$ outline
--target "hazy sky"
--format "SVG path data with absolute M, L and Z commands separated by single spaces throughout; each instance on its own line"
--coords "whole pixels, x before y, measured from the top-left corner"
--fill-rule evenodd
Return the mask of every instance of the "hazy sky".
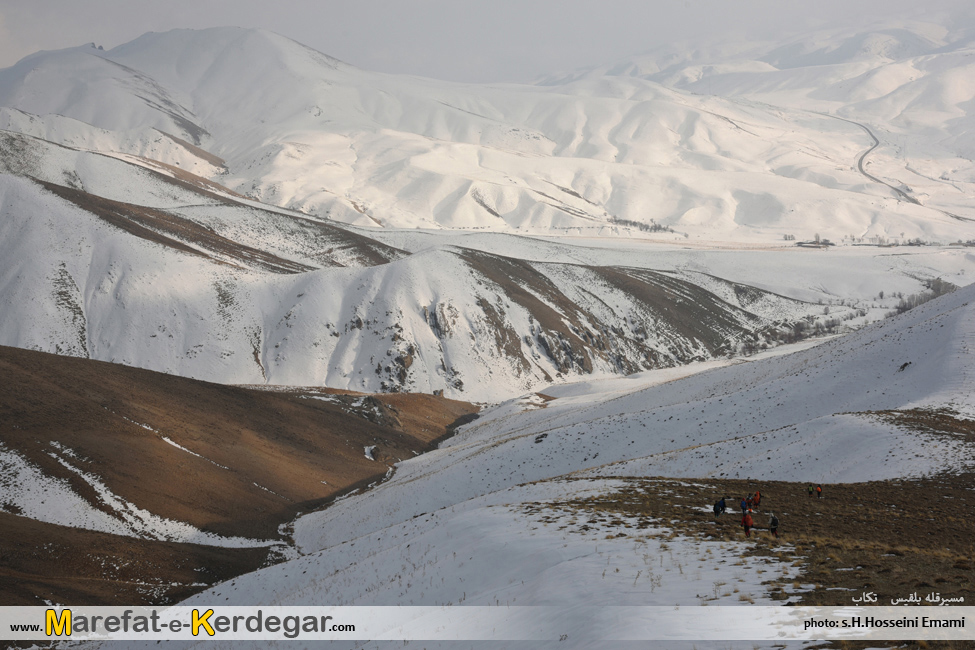
M 150 31 L 230 25 L 267 28 L 364 69 L 413 74 L 458 81 L 529 81 L 542 74 L 611 62 L 673 41 L 734 37 L 757 38 L 810 29 L 829 23 L 865 24 L 898 12 L 922 20 L 938 11 L 971 11 L 972 0 L 482 0 L 475 2 L 460 0 L 168 0 L 0 0 L 0 67 L 7 67 L 31 52 L 96 42 L 108 49 Z

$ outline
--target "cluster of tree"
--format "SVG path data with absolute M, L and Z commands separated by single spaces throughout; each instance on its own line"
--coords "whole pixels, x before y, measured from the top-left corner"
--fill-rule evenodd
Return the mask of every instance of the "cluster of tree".
M 652 220 L 650 224 L 615 217 L 611 217 L 609 221 L 613 224 L 625 226 L 638 229 L 645 232 L 668 232 L 675 233 L 676 231 L 669 227 L 659 224 Z
M 865 309 L 859 309 L 846 314 L 841 318 L 832 318 L 820 320 L 813 316 L 808 316 L 801 320 L 791 323 L 782 323 L 761 333 L 756 333 L 733 346 L 729 351 L 729 355 L 740 354 L 747 356 L 754 354 L 775 345 L 795 343 L 811 337 L 821 336 L 837 333 L 841 328 L 843 321 L 867 315 Z
M 925 280 L 926 291 L 904 297 L 900 294 L 897 294 L 900 299 L 894 311 L 888 312 L 886 316 L 891 316 L 905 312 L 942 295 L 955 291 L 959 287 L 940 278 L 933 278 L 935 279 Z

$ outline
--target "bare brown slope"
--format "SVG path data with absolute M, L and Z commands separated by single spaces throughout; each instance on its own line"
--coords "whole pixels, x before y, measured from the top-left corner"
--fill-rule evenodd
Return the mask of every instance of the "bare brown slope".
M 114 493 L 160 516 L 181 520 L 216 533 L 268 539 L 278 537 L 277 525 L 361 481 L 383 477 L 387 464 L 367 459 L 363 447 L 375 445 L 384 457 L 402 460 L 428 448 L 430 442 L 444 434 L 453 421 L 477 409 L 469 404 L 425 396 L 398 396 L 396 407 L 408 422 L 420 418 L 426 424 L 405 429 L 398 417 L 374 418 L 375 411 L 393 414 L 386 397 L 367 399 L 364 407 L 307 398 L 293 392 L 285 393 L 214 384 L 118 365 L 0 346 L 0 372 L 5 379 L 0 398 L 0 438 L 5 446 L 19 451 L 50 474 L 68 479 L 82 495 L 92 493 L 86 484 L 50 455 L 59 455 L 79 469 L 97 475 Z M 61 455 L 51 441 L 73 449 L 74 457 Z M 164 437 L 196 454 L 191 454 L 165 441 Z M 101 502 L 92 494 L 90 500 L 97 506 Z
M 75 189 L 40 180 L 36 180 L 47 190 L 97 216 L 110 224 L 138 237 L 188 253 L 210 257 L 205 251 L 231 260 L 245 267 L 254 267 L 270 272 L 287 274 L 309 271 L 312 267 L 279 257 L 268 252 L 247 246 L 226 238 L 194 222 L 161 210 L 112 200 Z
M 155 130 L 181 146 L 195 156 L 217 167 L 226 168 L 226 162 L 221 158 L 187 141 L 166 132 L 155 129 Z
M 31 606 L 46 602 L 75 605 L 87 604 L 114 605 L 165 604 L 179 601 L 203 589 L 205 585 L 215 584 L 260 567 L 268 561 L 268 548 L 229 548 L 146 540 L 78 529 L 41 522 L 7 513 L 0 512 L 0 606 Z
M 656 522 L 667 522 L 674 532 L 694 538 L 741 542 L 748 553 L 776 555 L 799 563 L 802 583 L 815 588 L 791 596 L 791 603 L 806 606 L 852 606 L 864 592 L 875 592 L 879 606 L 918 591 L 922 596 L 936 591 L 944 598 L 962 597 L 966 606 L 975 599 L 975 569 L 972 557 L 975 550 L 975 499 L 972 495 L 973 473 L 943 474 L 929 477 L 826 485 L 821 499 L 808 494 L 807 483 L 706 478 L 692 482 L 661 478 L 619 478 L 624 487 L 606 494 L 567 501 L 553 507 L 534 505 L 529 510 L 542 515 L 541 521 L 552 521 L 552 509 L 574 514 L 567 529 L 599 539 L 611 535 L 641 535 Z M 762 493 L 761 508 L 755 508 L 755 533 L 745 538 L 735 502 L 757 490 Z M 769 590 L 772 599 L 787 601 L 790 597 L 777 578 L 770 575 Z M 728 513 L 715 520 L 709 506 L 723 496 L 728 496 Z M 779 520 L 779 538 L 773 539 L 767 528 L 769 512 L 774 512 Z M 917 412 L 898 412 L 914 421 Z
M 111 512 L 84 480 L 57 459 L 97 477 L 115 494 L 159 516 L 184 521 L 210 532 L 260 539 L 285 539 L 278 528 L 299 513 L 327 504 L 332 498 L 383 479 L 392 463 L 428 449 L 478 410 L 470 404 L 424 395 L 366 396 L 344 393 L 340 402 L 312 399 L 332 392 L 321 389 L 279 391 L 219 385 L 118 365 L 0 346 L 0 442 L 7 450 L 16 450 L 46 473 L 65 480 L 94 506 Z M 24 516 L 0 493 L 0 605 L 32 605 L 47 601 L 72 604 L 159 604 L 175 602 L 216 583 L 275 561 L 267 548 L 225 548 L 112 535 L 40 522 Z M 376 445 L 375 461 L 366 458 L 364 447 Z M 193 455 L 165 441 L 164 437 L 198 455 Z
M 41 163 L 53 150 L 80 151 L 32 136 L 0 130 L 0 170 L 35 180 L 54 193 L 133 235 L 191 254 L 207 257 L 215 255 L 222 261 L 279 273 L 299 273 L 315 267 L 283 257 L 271 250 L 246 245 L 226 236 L 210 225 L 197 223 L 188 217 L 158 208 L 111 200 L 88 193 L 72 182 L 65 186 L 62 178 L 78 178 L 73 169 L 64 169 L 54 173 L 44 172 Z M 322 267 L 347 265 L 351 259 L 358 266 L 375 266 L 405 257 L 408 253 L 333 224 L 266 207 L 219 184 L 175 166 L 140 156 L 119 157 L 107 154 L 92 154 L 110 158 L 114 164 L 127 165 L 142 181 L 147 172 L 154 181 L 174 186 L 198 196 L 202 203 L 260 212 L 267 223 L 287 237 L 308 243 L 308 250 L 315 251 L 307 257 Z M 185 146 L 194 146 L 178 139 Z
M 382 243 L 376 240 L 324 221 L 252 205 L 258 202 L 213 181 L 199 176 L 179 167 L 141 156 L 134 156 L 126 162 L 138 161 L 137 167 L 150 173 L 155 179 L 229 206 L 260 210 L 267 220 L 277 222 L 282 230 L 292 230 L 295 236 L 312 241 L 322 250 L 315 258 L 323 266 L 343 266 L 335 260 L 333 253 L 339 250 L 353 254 L 362 266 L 380 265 L 407 256 L 407 252 Z M 0 152 L 5 143 L 5 139 L 11 139 L 13 135 L 2 134 L 0 138 Z M 25 148 L 23 144 L 15 141 L 5 146 Z M 194 146 L 184 141 L 164 133 L 185 146 Z M 223 160 L 213 156 L 223 166 Z M 213 155 L 200 149 L 201 154 Z

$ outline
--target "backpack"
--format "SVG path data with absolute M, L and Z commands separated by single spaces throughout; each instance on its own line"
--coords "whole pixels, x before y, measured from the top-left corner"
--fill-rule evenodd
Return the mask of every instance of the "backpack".
M 769 524 L 770 528 L 777 528 L 778 526 L 778 521 L 777 517 L 773 516 L 771 519 Z

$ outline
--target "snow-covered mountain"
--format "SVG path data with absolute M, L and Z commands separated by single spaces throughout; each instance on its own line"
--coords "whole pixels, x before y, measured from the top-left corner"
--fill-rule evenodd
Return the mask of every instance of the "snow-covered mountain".
M 712 359 L 790 338 L 801 325 L 858 326 L 892 308 L 895 293 L 916 293 L 933 277 L 964 285 L 971 261 L 963 249 L 890 256 L 881 251 L 751 251 L 780 245 L 783 234 L 853 241 L 971 239 L 975 226 L 966 216 L 969 193 L 947 207 L 927 208 L 919 193 L 880 174 L 867 129 L 820 112 L 696 94 L 619 70 L 598 71 L 546 86 L 474 86 L 364 72 L 269 32 L 225 28 L 149 34 L 107 52 L 92 46 L 34 54 L 0 73 L 0 248 L 0 343 L 107 360 L 214 381 L 322 385 L 366 391 L 442 391 L 469 399 L 499 400 L 578 374 L 619 374 Z M 767 53 L 786 72 L 863 65 L 857 47 L 839 45 L 825 66 L 813 45 Z M 919 35 L 910 47 L 887 48 L 893 53 L 917 53 Z M 716 245 L 730 250 L 724 255 L 699 250 Z
M 857 26 L 808 34 L 783 42 L 717 44 L 706 47 L 667 47 L 611 65 L 543 79 L 541 83 L 553 86 L 617 78 L 648 81 L 697 94 L 720 96 L 743 105 L 799 109 L 853 121 L 871 131 L 880 145 L 870 154 L 868 171 L 909 194 L 906 198 L 971 219 L 971 198 L 975 192 L 975 116 L 970 109 L 975 96 L 975 30 L 967 23 L 953 25 L 897 22 L 865 28 Z M 851 136 L 859 127 L 851 123 Z
M 824 308 L 704 274 L 564 261 L 532 261 L 447 244 L 412 254 L 328 223 L 260 205 L 184 172 L 71 149 L 24 135 L 0 134 L 5 175 L 0 176 L 4 265 L 0 277 L 1 343 L 111 361 L 223 382 L 323 385 L 378 391 L 409 390 L 469 395 L 479 399 L 499 399 L 572 374 L 631 372 L 731 354 L 750 341 L 760 345 L 801 321 L 825 320 Z
M 624 489 L 632 475 L 690 478 L 709 498 L 734 480 L 853 482 L 971 471 L 972 365 L 975 254 L 963 244 L 880 248 L 886 240 L 975 240 L 970 115 L 969 36 L 921 26 L 889 30 L 824 34 L 793 42 L 651 57 L 525 86 L 474 86 L 365 72 L 268 32 L 232 28 L 150 34 L 107 52 L 93 46 L 36 54 L 0 72 L 0 344 L 97 359 L 224 383 L 324 386 L 373 392 L 437 392 L 496 404 L 439 449 L 397 464 L 388 482 L 296 520 L 293 537 L 303 557 L 215 586 L 189 603 L 381 605 L 430 604 L 558 604 L 572 639 L 585 638 L 580 609 L 607 604 L 735 604 L 710 575 L 737 566 L 750 602 L 772 603 L 763 572 L 774 572 L 793 595 L 804 590 L 794 558 L 744 557 L 737 539 L 684 539 L 671 518 L 579 521 L 567 502 Z M 301 442 L 298 462 L 257 437 L 255 443 L 276 460 L 222 447 L 234 426 L 177 438 L 160 433 L 181 423 L 137 403 L 114 427 L 171 464 L 196 463 L 238 487 L 239 499 L 264 489 L 310 503 L 335 492 L 313 475 L 321 450 Z M 69 442 L 18 432 L 3 457 L 17 472 L 17 508 L 40 521 L 50 508 L 30 487 L 44 481 L 31 468 L 76 473 L 74 493 L 97 480 L 119 494 L 155 495 L 136 476 L 114 467 L 90 480 L 71 469 L 112 460 L 114 448 L 77 460 L 71 454 L 101 438 L 72 431 Z M 204 510 L 186 517 L 178 503 L 189 483 L 158 497 L 156 520 L 138 516 L 121 532 L 193 541 L 212 523 Z M 336 419 L 335 445 L 367 471 L 375 463 L 374 426 L 340 442 L 348 413 Z M 318 415 L 343 410 L 327 398 L 312 408 L 286 396 L 256 410 L 260 427 L 290 399 L 314 433 Z M 139 500 L 127 497 L 74 520 L 46 519 L 117 533 L 111 513 Z M 902 299 L 947 282 L 962 288 L 884 321 Z M 812 333 L 847 333 L 788 354 L 765 349 Z M 783 244 L 783 235 L 832 239 L 841 246 L 803 249 Z M 262 540 L 287 534 L 259 533 L 225 525 L 220 534 Z M 684 518 L 711 518 L 704 502 L 681 505 Z M 209 386 L 222 400 L 245 391 Z M 190 522 L 180 535 L 166 533 L 171 523 Z M 246 457 L 249 471 L 224 476 Z
M 0 73 L 0 125 L 64 144 L 145 155 L 186 168 L 263 201 L 342 221 L 370 226 L 448 228 L 610 235 L 656 224 L 695 238 L 772 241 L 790 233 L 808 239 L 815 233 L 830 238 L 877 236 L 948 241 L 971 238 L 973 228 L 909 200 L 858 173 L 855 158 L 873 144 L 867 134 L 850 124 L 799 107 L 788 109 L 701 95 L 699 87 L 671 75 L 659 79 L 688 89 L 666 87 L 657 80 L 602 71 L 549 86 L 474 86 L 364 72 L 269 32 L 223 28 L 149 34 L 106 52 L 92 46 L 34 54 Z M 787 60 L 806 82 L 827 95 L 834 80 L 812 54 Z M 731 74 L 721 95 L 757 94 L 747 80 Z M 844 70 L 865 68 L 841 46 L 831 55 Z M 941 60 L 937 67 L 965 77 L 964 61 Z M 951 116 L 944 112 L 930 118 L 932 129 L 943 128 Z M 964 201 L 952 206 L 960 216 L 975 217 L 972 207 Z M 889 82 L 913 96 L 906 75 Z

